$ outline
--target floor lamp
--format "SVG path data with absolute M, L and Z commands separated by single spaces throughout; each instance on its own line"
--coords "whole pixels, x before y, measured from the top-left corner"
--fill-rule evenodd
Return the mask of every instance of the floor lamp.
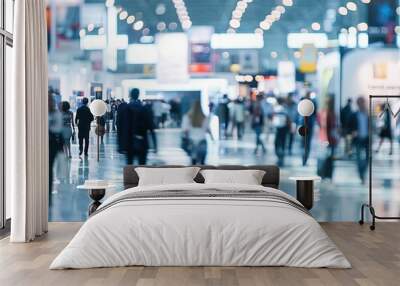
M 97 160 L 99 163 L 99 149 L 100 139 L 100 135 L 99 131 L 100 131 L 99 125 L 100 117 L 102 117 L 107 111 L 107 107 L 106 103 L 102 100 L 98 99 L 95 99 L 90 105 L 90 110 L 95 117 L 96 118 L 97 128 L 96 127 L 97 133 Z
M 303 163 L 305 162 L 306 158 L 306 154 L 308 146 L 308 140 L 309 132 L 307 119 L 310 116 L 314 113 L 315 109 L 315 107 L 313 101 L 309 99 L 304 99 L 299 102 L 298 107 L 298 111 L 300 115 L 304 117 L 304 125 L 299 127 L 298 131 L 300 136 L 304 137 L 304 152 Z

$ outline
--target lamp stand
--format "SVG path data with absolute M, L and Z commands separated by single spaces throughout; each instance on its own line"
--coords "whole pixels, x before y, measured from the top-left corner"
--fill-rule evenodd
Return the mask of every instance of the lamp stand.
M 305 116 L 304 119 L 304 126 L 305 130 L 304 135 L 304 147 L 303 162 L 303 166 L 305 166 L 307 157 L 308 140 L 308 131 L 307 116 Z
M 99 127 L 100 127 L 99 123 L 100 117 L 98 116 L 96 117 L 97 129 L 96 127 L 97 131 L 96 133 L 97 135 L 97 162 L 99 162 L 99 158 L 100 156 L 99 157 L 100 153 L 99 155 L 100 139 L 100 133 L 99 135 L 100 130 Z

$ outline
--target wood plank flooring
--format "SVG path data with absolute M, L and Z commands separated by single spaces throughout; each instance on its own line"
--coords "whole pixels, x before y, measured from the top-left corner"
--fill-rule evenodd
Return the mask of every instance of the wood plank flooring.
M 323 223 L 322 225 L 332 239 L 345 254 L 352 264 L 353 268 L 348 270 L 332 269 L 310 269 L 275 267 L 134 267 L 102 269 L 50 271 L 48 267 L 51 262 L 79 229 L 82 223 L 50 223 L 50 230 L 47 235 L 30 244 L 10 244 L 7 238 L 0 241 L 0 286 L 27 286 L 64 285 L 70 286 L 81 285 L 125 285 L 148 286 L 179 286 L 183 285 L 204 286 L 212 286 L 221 285 L 228 286 L 301 285 L 307 286 L 322 285 L 359 285 L 364 286 L 377 285 L 387 286 L 400 285 L 400 223 L 392 222 L 378 222 L 376 232 L 371 232 L 367 225 L 361 226 L 354 223 Z

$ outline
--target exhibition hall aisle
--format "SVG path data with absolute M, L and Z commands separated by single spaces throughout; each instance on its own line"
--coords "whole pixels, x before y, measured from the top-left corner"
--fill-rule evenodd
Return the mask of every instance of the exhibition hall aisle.
M 78 158 L 78 145 L 72 145 L 73 159 L 66 159 L 61 153 L 55 166 L 56 179 L 54 183 L 54 190 L 51 196 L 51 202 L 49 216 L 50 221 L 83 221 L 87 219 L 87 210 L 90 200 L 86 191 L 77 189 L 78 185 L 83 184 L 86 179 L 102 179 L 110 181 L 117 188 L 107 191 L 107 196 L 123 190 L 122 170 L 125 165 L 125 157 L 117 152 L 116 137 L 115 132 L 105 135 L 104 144 L 100 145 L 100 163 L 96 159 L 96 142 L 95 137 L 91 138 L 91 143 L 88 159 L 83 159 Z M 315 204 L 311 212 L 319 221 L 359 221 L 360 207 L 368 198 L 368 185 L 362 185 L 358 177 L 355 159 L 340 157 L 340 149 L 335 164 L 334 177 L 332 181 L 326 180 L 316 184 Z M 398 160 L 400 154 L 397 143 L 393 156 L 388 155 L 388 149 L 385 145 L 379 154 L 374 154 L 374 203 L 376 207 L 377 214 L 388 216 L 398 216 L 400 212 L 400 198 L 397 191 L 400 186 L 400 181 L 396 176 L 400 171 L 400 164 Z M 273 147 L 273 135 L 266 139 L 267 154 L 254 154 L 254 135 L 249 133 L 240 141 L 230 139 L 210 142 L 207 164 L 217 165 L 230 164 L 250 165 L 255 164 L 276 164 L 276 158 Z M 188 156 L 180 147 L 180 131 L 176 129 L 162 129 L 157 131 L 159 149 L 157 153 L 149 152 L 148 165 L 161 165 L 172 164 L 187 165 L 190 161 Z M 319 150 L 313 147 L 312 155 L 307 166 L 302 167 L 302 152 L 300 140 L 294 143 L 294 154 L 285 158 L 285 165 L 281 170 L 281 190 L 293 195 L 295 194 L 295 183 L 288 180 L 289 176 L 315 175 L 317 167 L 317 158 Z M 315 142 L 314 146 L 319 145 Z

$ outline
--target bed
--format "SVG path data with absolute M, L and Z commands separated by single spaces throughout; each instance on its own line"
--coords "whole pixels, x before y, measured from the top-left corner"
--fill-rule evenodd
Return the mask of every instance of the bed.
M 337 268 L 351 268 L 349 262 L 307 210 L 294 198 L 279 190 L 279 169 L 275 166 L 201 166 L 202 170 L 264 170 L 265 174 L 262 178 L 261 185 L 204 183 L 204 179 L 200 173 L 194 178 L 195 183 L 147 186 L 138 186 L 139 178 L 134 166 L 127 166 L 124 170 L 124 182 L 125 190 L 106 199 L 96 212 L 87 220 L 72 240 L 50 265 L 50 269 L 91 268 L 98 267 L 114 267 L 139 265 L 148 266 L 282 266 L 316 268 L 322 267 Z M 177 168 L 182 166 L 165 166 Z

